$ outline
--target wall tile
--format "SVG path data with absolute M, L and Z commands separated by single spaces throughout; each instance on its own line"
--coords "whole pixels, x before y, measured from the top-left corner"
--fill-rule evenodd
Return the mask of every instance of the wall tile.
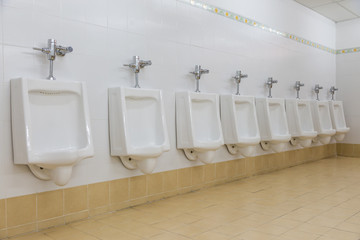
M 165 191 L 172 191 L 177 189 L 178 187 L 178 171 L 176 170 L 173 170 L 169 171 L 163 172 L 164 190 Z
M 199 166 L 193 167 L 191 168 L 192 172 L 192 186 L 199 186 L 205 183 L 204 174 L 204 166 L 202 165 L 203 166 Z
M 93 209 L 95 208 L 107 206 L 109 203 L 109 183 L 107 182 L 102 182 L 100 183 L 92 184 L 88 185 L 88 195 L 89 209 Z
M 45 192 L 37 194 L 37 219 L 39 220 L 43 220 L 60 216 L 62 216 L 64 211 L 63 208 L 64 205 L 63 200 L 63 190 L 56 190 L 54 191 Z
M 5 199 L 0 199 L 0 229 L 2 229 L 6 228 L 6 212 L 5 203 Z
M 161 172 L 159 173 L 158 173 L 147 175 L 147 179 L 148 195 L 152 195 L 157 194 L 163 192 L 164 186 L 163 177 L 163 173 Z
M 205 182 L 210 182 L 215 180 L 216 178 L 216 165 L 214 164 L 206 164 L 208 165 L 204 165 L 204 178 Z
M 12 227 L 29 223 L 35 222 L 36 218 L 36 196 L 37 195 L 33 194 L 31 195 L 27 195 L 18 197 L 10 198 L 6 200 L 7 222 L 7 227 Z
M 129 188 L 129 178 L 124 178 L 126 179 L 120 179 L 112 181 L 109 183 L 110 191 L 110 204 L 118 203 L 121 202 L 129 200 L 130 195 Z
M 88 197 L 87 186 L 81 186 L 77 187 L 64 189 L 64 213 L 65 215 L 82 211 L 88 209 Z
M 227 162 L 219 162 L 221 163 L 216 163 L 216 180 L 221 180 L 226 179 L 227 175 Z
M 178 183 L 180 188 L 187 187 L 191 186 L 192 182 L 192 172 L 191 168 L 183 168 L 178 170 Z
M 142 176 L 131 177 L 130 180 L 130 199 L 135 199 L 143 197 L 145 197 L 147 193 L 147 189 L 146 176 L 144 175 L 140 175 Z

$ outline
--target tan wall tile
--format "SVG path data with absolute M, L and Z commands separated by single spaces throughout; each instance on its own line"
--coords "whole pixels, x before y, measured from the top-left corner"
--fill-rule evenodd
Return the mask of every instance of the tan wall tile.
M 144 197 L 147 195 L 147 191 L 146 176 L 144 175 L 140 176 L 132 177 L 130 179 L 130 199 L 141 198 L 139 197 Z
M 4 239 L 8 237 L 7 230 L 6 229 L 2 229 L 1 231 L 0 229 L 0 239 L 3 239 L 4 237 Z
M 61 189 L 62 190 L 58 190 L 40 193 L 37 196 L 37 216 L 38 220 L 43 220 L 60 216 L 64 215 L 63 214 L 63 190 Z
M 88 185 L 88 197 L 89 209 L 92 209 L 109 205 L 109 182 L 100 182 L 102 183 L 97 183 Z
M 204 166 L 204 181 L 206 182 L 210 182 L 215 180 L 216 178 L 216 165 L 214 164 L 207 164 L 205 165 Z
M 165 192 L 176 190 L 178 187 L 178 171 L 176 170 L 173 170 L 169 171 L 163 172 L 164 190 Z
M 155 194 L 162 193 L 164 188 L 163 185 L 163 173 L 161 172 L 159 173 L 158 173 L 147 175 L 148 193 L 148 195 L 153 195 Z
M 255 174 L 255 157 L 250 157 L 245 159 L 246 163 L 245 166 L 246 164 L 246 176 L 253 176 L 251 175 Z
M 129 182 L 129 178 L 123 178 L 125 179 L 120 179 L 112 181 L 111 180 L 109 184 L 110 198 L 110 204 L 113 204 L 129 200 L 130 199 Z
M 227 162 L 222 162 L 214 164 L 216 165 L 216 180 L 222 180 L 227 178 Z
M 236 161 L 236 176 L 239 177 L 245 177 L 246 175 L 246 158 L 241 158 Z
M 204 167 L 203 165 L 201 166 L 196 166 L 191 168 L 192 170 L 192 186 L 199 186 L 203 185 L 205 181 L 204 178 Z
M 337 155 L 341 156 L 342 154 L 342 143 L 336 143 L 336 151 Z
M 360 157 L 360 144 L 353 144 L 353 155 L 352 156 L 356 157 Z
M 87 187 L 86 185 L 84 186 L 74 187 L 72 188 L 64 189 L 64 215 L 68 214 L 82 211 L 88 209 L 88 198 Z
M 179 186 L 180 188 L 187 187 L 191 186 L 192 182 L 192 173 L 191 168 L 183 168 L 178 170 L 178 180 Z
M 7 225 L 8 227 L 12 227 L 29 223 L 34 222 L 35 222 L 36 218 L 36 195 L 34 194 L 30 194 L 32 195 L 27 195 L 18 197 L 10 198 L 6 200 L 7 220 Z
M 5 203 L 5 199 L 1 199 L 0 202 L 0 229 L 2 229 L 6 228 L 6 212 Z
M 237 160 L 230 160 L 232 161 L 228 161 L 227 164 L 228 165 L 227 168 L 227 177 L 230 179 L 234 179 L 236 177 L 237 171 Z
M 347 156 L 351 157 L 353 156 L 353 152 L 354 146 L 353 144 L 343 144 L 342 147 L 342 152 L 343 156 Z

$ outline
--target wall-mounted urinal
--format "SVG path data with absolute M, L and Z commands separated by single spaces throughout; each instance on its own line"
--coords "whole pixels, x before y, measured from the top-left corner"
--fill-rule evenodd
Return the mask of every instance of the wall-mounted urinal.
M 295 87 L 297 94 L 297 99 L 287 99 L 285 100 L 287 120 L 290 134 L 291 134 L 291 138 L 290 143 L 293 145 L 297 145 L 298 142 L 302 147 L 307 147 L 311 146 L 312 140 L 317 136 L 317 132 L 314 130 L 314 126 L 312 118 L 311 109 L 311 100 L 300 100 L 299 95 L 300 87 L 305 85 L 297 81 Z
M 65 82 L 42 80 L 20 78 L 11 80 L 12 133 L 14 156 L 14 160 L 15 164 L 23 164 L 28 165 L 33 174 L 37 177 L 43 180 L 52 180 L 58 185 L 65 185 L 69 180 L 71 176 L 73 166 L 82 159 L 93 156 L 94 152 L 91 135 L 90 122 L 86 92 L 85 83 L 77 82 Z
M 346 124 L 342 101 L 335 101 L 334 98 L 334 94 L 338 89 L 333 86 L 330 88 L 330 92 L 332 95 L 332 100 L 329 102 L 330 106 L 330 111 L 333 127 L 336 131 L 336 133 L 334 137 L 337 141 L 341 141 L 344 139 L 345 135 L 350 129 Z
M 248 76 L 242 74 L 238 70 L 235 77 L 234 76 L 237 86 L 237 91 L 236 95 L 220 95 L 221 103 L 221 121 L 224 138 L 224 142 L 228 150 L 232 154 L 240 153 L 247 157 L 252 156 L 256 150 L 256 146 L 260 143 L 260 136 L 256 112 L 255 102 L 255 98 L 251 96 L 239 96 L 239 85 L 242 78 L 246 78 Z
M 219 108 L 219 97 L 217 94 L 209 93 L 200 93 L 198 84 L 201 74 L 208 73 L 208 70 L 201 69 L 201 66 L 197 65 L 194 72 L 197 82 L 197 87 L 196 92 L 176 92 L 176 117 L 177 139 L 177 149 L 183 149 L 186 156 L 189 160 L 199 160 L 205 163 L 211 163 L 213 160 L 215 155 L 215 151 L 224 144 L 221 126 Z
M 271 149 L 276 152 L 279 152 L 283 150 L 291 139 L 291 135 L 289 133 L 286 115 L 285 110 L 285 104 L 284 99 L 272 98 L 271 93 L 272 84 L 278 82 L 270 77 L 266 83 L 269 88 L 269 94 L 268 98 L 256 98 L 256 107 L 260 133 L 261 139 L 260 146 L 265 150 Z
M 52 180 L 58 185 L 64 185 L 70 180 L 73 166 L 81 160 L 95 155 L 91 136 L 90 119 L 85 82 L 68 82 L 48 81 L 55 80 L 53 73 L 53 62 L 57 56 L 64 56 L 73 50 L 71 47 L 64 47 L 57 44 L 55 39 L 48 39 L 48 48 L 33 48 L 46 54 L 50 63 L 50 67 L 48 80 L 43 80 L 20 78 L 11 80 L 11 103 L 12 125 L 12 135 L 14 155 L 14 163 L 28 165 L 33 174 L 40 179 L 45 180 Z
M 330 141 L 332 136 L 336 133 L 335 129 L 333 129 L 332 124 L 330 113 L 329 102 L 327 101 L 320 101 L 318 96 L 319 90 L 323 88 L 321 87 L 317 84 L 315 87 L 315 92 L 317 95 L 317 100 L 311 100 L 313 121 L 316 132 L 317 130 L 318 136 L 316 140 L 315 138 L 314 141 L 318 140 L 323 144 L 328 144 Z
M 137 75 L 136 80 L 135 88 L 130 88 L 118 87 L 109 89 L 109 125 L 110 139 L 111 155 L 119 157 L 124 166 L 129 169 L 134 169 L 139 168 L 143 173 L 148 174 L 152 172 L 156 165 L 157 159 L 164 151 L 169 151 L 170 147 L 169 143 L 161 90 L 151 89 L 140 89 Z M 140 69 L 147 65 L 151 65 L 150 61 L 141 61 L 138 56 L 134 56 L 135 63 L 127 65 L 134 69 L 136 75 L 139 73 Z

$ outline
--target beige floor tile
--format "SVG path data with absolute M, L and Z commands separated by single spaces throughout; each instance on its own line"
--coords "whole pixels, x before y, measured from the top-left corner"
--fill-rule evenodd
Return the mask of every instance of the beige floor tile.
M 276 236 L 272 235 L 256 231 L 249 231 L 247 232 L 242 234 L 237 237 L 233 238 L 235 239 L 248 240 L 268 240 Z
M 193 238 L 195 240 L 227 240 L 231 238 L 230 236 L 222 234 L 217 232 L 211 231 L 207 231 Z
M 356 224 L 347 222 L 342 222 L 344 223 L 341 223 L 334 228 L 339 230 L 351 232 L 357 233 L 360 233 L 360 224 Z
M 323 235 L 328 236 L 336 239 L 347 240 L 358 240 L 360 238 L 360 234 L 358 233 L 354 233 L 340 230 L 334 229 L 333 229 Z
M 297 240 L 314 240 L 320 237 L 321 235 L 310 233 L 308 233 L 296 230 L 291 230 L 280 236 L 283 237 L 286 239 Z
M 255 229 L 257 231 L 262 232 L 268 234 L 276 235 L 280 235 L 288 231 L 289 229 L 286 227 L 280 226 L 273 224 L 269 223 L 271 224 L 266 224 L 262 225 Z

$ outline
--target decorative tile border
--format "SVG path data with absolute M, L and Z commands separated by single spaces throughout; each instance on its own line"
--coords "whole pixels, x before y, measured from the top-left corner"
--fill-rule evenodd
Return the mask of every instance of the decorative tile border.
M 360 47 L 354 47 L 356 48 L 352 48 L 342 49 L 336 50 L 336 54 L 340 54 L 353 53 L 360 53 Z
M 193 6 L 210 12 L 230 19 L 241 23 L 246 24 L 249 26 L 255 27 L 263 30 L 283 37 L 297 42 L 308 46 L 312 47 L 334 54 L 342 54 L 347 53 L 360 52 L 360 48 L 353 48 L 338 50 L 336 50 L 318 43 L 306 39 L 293 34 L 288 33 L 277 30 L 266 25 L 249 18 L 240 15 L 222 8 L 205 3 L 198 0 L 177 0 L 177 1 L 189 4 Z

